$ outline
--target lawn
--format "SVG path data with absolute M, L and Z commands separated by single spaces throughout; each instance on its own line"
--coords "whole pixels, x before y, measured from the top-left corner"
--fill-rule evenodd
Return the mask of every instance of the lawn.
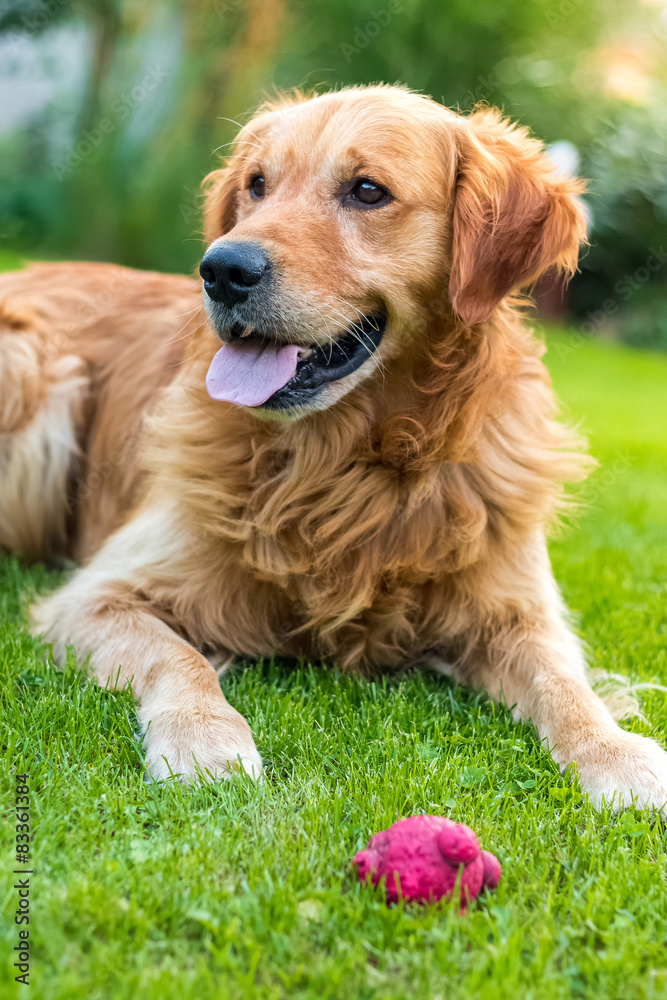
M 223 679 L 224 694 L 250 720 L 268 772 L 261 788 L 248 783 L 184 790 L 175 780 L 156 785 L 144 782 L 131 698 L 99 690 L 73 667 L 56 673 L 23 627 L 25 597 L 54 579 L 43 567 L 24 568 L 9 558 L 0 561 L 0 663 L 3 693 L 2 742 L 4 758 L 2 830 L 4 881 L 0 996 L 72 1000 L 183 1000 L 289 998 L 293 1000 L 396 1000 L 400 998 L 534 1000 L 579 997 L 627 1000 L 667 996 L 667 856 L 664 825 L 637 811 L 618 817 L 594 811 L 543 752 L 530 726 L 512 724 L 508 713 L 432 674 L 370 683 L 344 678 L 332 670 L 288 664 L 237 667 Z M 667 683 L 665 588 L 667 572 L 667 359 L 601 343 L 573 346 L 564 336 L 551 336 L 548 360 L 567 413 L 587 430 L 600 467 L 584 491 L 590 505 L 550 544 L 556 573 L 589 647 L 592 662 L 638 681 Z M 348 860 L 377 830 L 410 813 L 439 812 L 470 824 L 504 864 L 501 885 L 462 917 L 449 908 L 386 908 L 378 893 L 356 885 Z M 15 769 L 30 772 L 34 874 L 31 882 L 32 986 L 15 985 L 8 955 L 17 942 L 16 891 L 12 889 Z M 667 738 L 667 694 L 649 687 L 641 693 L 647 721 L 629 723 L 634 729 Z

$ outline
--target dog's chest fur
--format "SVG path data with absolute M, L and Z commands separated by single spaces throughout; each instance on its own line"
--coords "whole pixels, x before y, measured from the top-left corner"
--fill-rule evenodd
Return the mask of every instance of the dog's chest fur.
M 457 599 L 457 579 L 486 555 L 490 522 L 498 519 L 471 485 L 465 465 L 448 463 L 419 476 L 386 462 L 368 434 L 360 433 L 359 420 L 341 421 L 323 437 L 316 424 L 284 429 L 268 428 L 244 414 L 214 412 L 218 430 L 205 436 L 175 420 L 179 439 L 161 450 L 160 475 L 167 474 L 172 448 L 179 452 L 171 483 L 163 490 L 176 488 L 182 521 L 199 526 L 199 547 L 186 571 L 191 582 L 200 575 L 209 588 L 205 601 L 198 601 L 196 587 L 188 587 L 189 603 L 181 601 L 175 613 L 194 640 L 248 653 L 278 652 L 315 658 L 334 657 L 340 665 L 359 668 L 399 665 L 420 654 L 444 628 L 454 633 L 462 623 L 462 602 Z M 202 440 L 217 441 L 206 462 L 202 462 Z M 182 456 L 192 454 L 192 465 L 188 470 Z M 183 446 L 183 434 L 190 434 L 190 448 Z M 210 592 L 211 581 L 217 581 L 215 598 Z
M 205 363 L 193 365 L 170 386 L 163 408 L 155 420 L 146 459 L 153 474 L 153 497 L 170 497 L 176 503 L 181 524 L 191 537 L 180 546 L 185 555 L 171 593 L 166 587 L 163 600 L 173 606 L 175 618 L 195 643 L 216 645 L 238 653 L 273 653 L 334 658 L 338 664 L 361 669 L 402 664 L 431 647 L 436 637 L 458 636 L 467 630 L 470 602 L 485 597 L 474 588 L 493 590 L 498 553 L 502 554 L 505 575 L 512 573 L 513 554 L 544 529 L 557 505 L 563 479 L 580 464 L 569 431 L 552 418 L 552 396 L 538 361 L 531 360 L 516 391 L 507 390 L 507 416 L 484 419 L 467 461 L 438 459 L 431 437 L 425 461 L 413 461 L 398 445 L 407 438 L 394 430 L 392 436 L 378 418 L 377 401 L 363 391 L 333 415 L 327 412 L 285 425 L 263 422 L 247 412 L 210 400 L 205 391 Z M 489 393 L 480 391 L 480 406 L 488 406 Z

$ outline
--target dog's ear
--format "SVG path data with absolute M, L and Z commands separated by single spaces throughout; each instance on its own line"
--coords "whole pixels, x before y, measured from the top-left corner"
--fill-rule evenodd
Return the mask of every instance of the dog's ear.
M 202 183 L 202 189 L 205 197 L 204 212 L 204 235 L 208 243 L 229 232 L 236 224 L 237 202 L 237 174 L 232 161 L 227 166 L 213 171 L 206 176 Z
M 576 270 L 579 245 L 585 238 L 586 223 L 583 207 L 577 196 L 585 189 L 582 182 L 557 176 L 540 143 L 529 136 L 526 130 L 510 125 L 493 109 L 484 109 L 461 121 L 457 133 L 458 163 L 453 220 L 453 252 L 448 294 L 454 310 L 468 327 L 485 321 L 506 294 L 533 280 L 552 266 L 570 275 Z

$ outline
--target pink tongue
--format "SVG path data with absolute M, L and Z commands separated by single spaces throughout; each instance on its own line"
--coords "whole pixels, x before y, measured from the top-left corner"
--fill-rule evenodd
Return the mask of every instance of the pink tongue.
M 207 391 L 212 399 L 248 406 L 259 406 L 286 384 L 295 373 L 298 353 L 304 348 L 298 345 L 265 345 L 252 340 L 245 342 L 241 340 L 224 345 L 213 358 L 206 379 Z

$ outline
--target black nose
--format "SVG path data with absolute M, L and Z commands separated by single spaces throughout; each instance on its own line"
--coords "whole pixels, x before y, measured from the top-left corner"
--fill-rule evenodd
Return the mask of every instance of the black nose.
M 211 247 L 204 256 L 199 269 L 204 282 L 204 287 L 209 297 L 216 302 L 222 302 L 231 307 L 246 300 L 252 288 L 258 284 L 269 268 L 269 260 L 266 251 L 258 244 L 239 242 L 230 242 Z

